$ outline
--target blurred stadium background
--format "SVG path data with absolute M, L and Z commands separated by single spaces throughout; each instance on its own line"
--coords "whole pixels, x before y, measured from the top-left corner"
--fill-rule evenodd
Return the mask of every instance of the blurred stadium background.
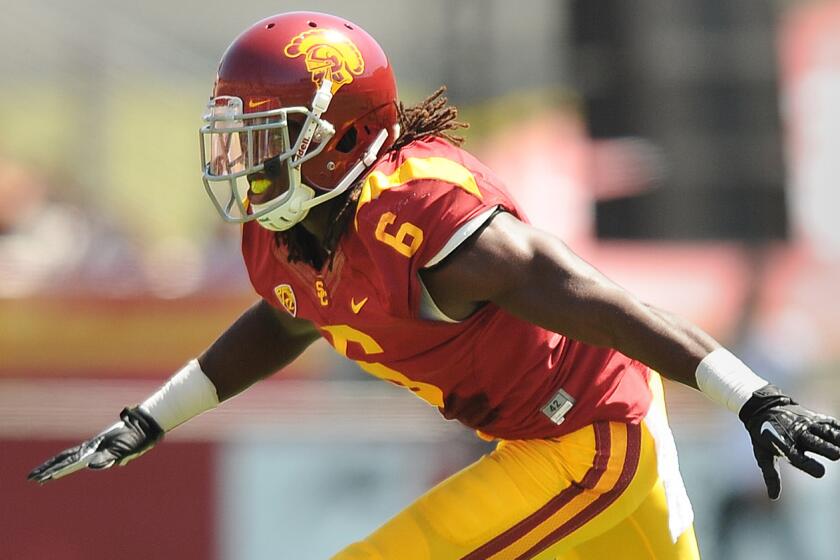
M 840 282 L 840 156 L 840 1 L 580 0 L 375 2 L 371 1 L 127 2 L 34 0 L 4 3 L 0 25 L 0 466 L 0 559 L 321 559 L 363 536 L 430 486 L 488 450 L 487 446 L 416 399 L 368 378 L 319 343 L 289 370 L 169 435 L 167 443 L 128 468 L 77 476 L 39 489 L 24 478 L 36 463 L 108 425 L 122 406 L 139 401 L 186 360 L 198 353 L 253 299 L 238 252 L 238 228 L 220 223 L 200 182 L 197 131 L 219 57 L 233 37 L 252 22 L 276 12 L 308 8 L 342 15 L 364 26 L 391 55 L 405 102 L 417 101 L 443 83 L 471 124 L 467 146 L 502 174 L 537 224 L 560 235 L 580 253 L 643 298 L 692 318 L 744 356 L 755 368 L 815 407 L 840 414 L 840 304 L 836 293 Z M 834 465 L 818 484 L 787 469 L 782 502 L 769 504 L 739 421 L 688 390 L 669 384 L 670 414 L 705 559 L 838 559 L 840 474 Z

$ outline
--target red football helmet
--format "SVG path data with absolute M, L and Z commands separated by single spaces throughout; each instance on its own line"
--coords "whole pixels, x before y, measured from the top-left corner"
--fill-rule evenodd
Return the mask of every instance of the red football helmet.
M 358 26 L 342 18 L 314 12 L 296 12 L 271 16 L 255 24 L 235 39 L 223 55 L 201 133 L 201 147 L 204 185 L 225 221 L 243 222 L 255 219 L 269 229 L 282 231 L 303 220 L 310 208 L 345 192 L 395 139 L 399 131 L 396 84 L 390 64 L 378 43 Z

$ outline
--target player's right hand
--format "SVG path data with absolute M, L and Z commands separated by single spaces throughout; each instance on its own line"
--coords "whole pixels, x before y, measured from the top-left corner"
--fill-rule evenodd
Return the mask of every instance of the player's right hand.
M 163 436 L 163 431 L 154 419 L 147 413 L 138 407 L 124 409 L 120 414 L 120 421 L 96 436 L 74 447 L 65 450 L 41 464 L 29 473 L 28 479 L 42 484 L 48 481 L 57 479 L 87 467 L 93 469 L 106 469 L 115 464 L 123 465 L 152 448 Z

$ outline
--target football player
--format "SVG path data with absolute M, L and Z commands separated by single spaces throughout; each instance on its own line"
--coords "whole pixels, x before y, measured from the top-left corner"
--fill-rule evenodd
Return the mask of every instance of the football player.
M 201 135 L 205 188 L 225 221 L 242 224 L 242 252 L 258 301 L 201 354 L 139 405 L 123 410 L 118 422 L 97 436 L 50 459 L 30 473 L 41 484 L 85 467 L 99 469 L 126 462 L 153 447 L 167 432 L 286 366 L 319 337 L 375 376 L 399 385 L 498 444 L 494 451 L 432 489 L 368 537 L 336 554 L 338 559 L 619 558 L 698 559 L 691 508 L 677 466 L 676 449 L 665 417 L 660 374 L 697 389 L 741 417 L 772 499 L 780 495 L 779 458 L 815 477 L 823 476 L 824 467 L 807 453 L 840 458 L 840 426 L 835 420 L 808 410 L 757 374 L 700 329 L 637 299 L 576 256 L 562 241 L 529 225 L 525 215 L 493 172 L 458 146 L 456 112 L 438 92 L 411 109 L 399 104 L 391 66 L 379 45 L 355 23 L 325 14 L 297 12 L 262 19 L 236 38 L 222 57 Z

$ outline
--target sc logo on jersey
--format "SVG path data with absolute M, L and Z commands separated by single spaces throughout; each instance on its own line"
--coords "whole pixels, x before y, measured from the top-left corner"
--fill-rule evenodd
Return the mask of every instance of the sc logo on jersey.
M 299 34 L 285 47 L 284 53 L 290 58 L 304 57 L 307 70 L 312 73 L 312 81 L 319 86 L 325 77 L 332 82 L 331 92 L 334 94 L 341 87 L 352 82 L 355 76 L 362 74 L 366 65 L 360 51 L 350 40 L 340 33 L 333 30 L 312 29 Z
M 278 300 L 290 315 L 295 316 L 297 310 L 295 294 L 289 284 L 282 284 L 275 287 L 274 291 Z

